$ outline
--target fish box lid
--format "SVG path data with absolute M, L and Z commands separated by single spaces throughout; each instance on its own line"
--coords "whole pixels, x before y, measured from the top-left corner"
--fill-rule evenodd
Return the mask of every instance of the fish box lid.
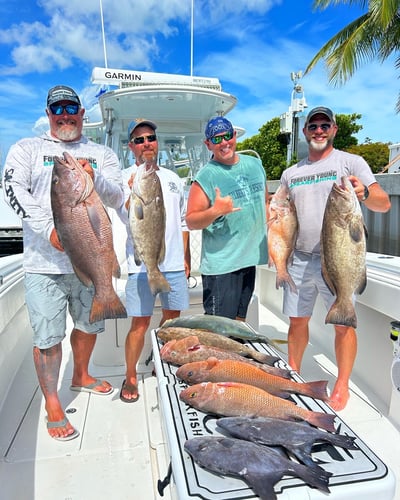
M 170 453 L 175 492 L 178 499 L 228 500 L 257 498 L 250 487 L 243 481 L 234 477 L 217 475 L 198 466 L 184 449 L 184 444 L 187 439 L 202 436 L 221 435 L 216 426 L 217 417 L 197 410 L 181 401 L 178 394 L 188 385 L 177 379 L 175 375 L 177 367 L 162 361 L 160 357 L 161 345 L 158 341 L 155 329 L 151 331 L 155 368 L 159 386 L 160 408 L 163 427 Z M 393 498 L 395 486 L 394 475 L 366 444 L 352 431 L 337 414 L 334 425 L 339 433 L 354 436 L 357 449 L 348 450 L 325 443 L 313 447 L 313 459 L 320 462 L 322 467 L 333 474 L 329 481 L 330 500 L 347 500 L 352 497 L 366 500 L 380 498 Z M 285 476 L 273 487 L 279 499 L 317 499 L 324 495 L 319 490 L 308 487 L 300 478 Z M 304 396 L 291 395 L 292 399 L 299 405 L 310 410 L 335 414 L 331 408 L 323 402 Z M 253 348 L 270 355 L 279 357 L 279 353 L 267 344 L 247 342 Z M 292 378 L 300 383 L 305 381 L 296 373 Z M 289 368 L 281 358 L 278 365 L 282 368 Z

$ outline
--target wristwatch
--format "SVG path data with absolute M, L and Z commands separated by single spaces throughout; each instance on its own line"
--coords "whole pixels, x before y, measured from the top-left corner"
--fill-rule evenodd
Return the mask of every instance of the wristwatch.
M 361 199 L 362 202 L 366 201 L 369 195 L 369 190 L 367 186 L 365 184 L 364 189 L 364 194 L 362 198 Z

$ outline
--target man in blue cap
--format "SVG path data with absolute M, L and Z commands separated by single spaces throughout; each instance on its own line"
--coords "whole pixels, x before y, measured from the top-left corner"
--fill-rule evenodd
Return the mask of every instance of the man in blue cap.
M 189 194 L 186 220 L 189 229 L 202 229 L 202 247 L 200 269 L 202 274 L 203 292 L 203 305 L 206 314 L 216 315 L 244 321 L 254 289 L 256 266 L 267 263 L 266 217 L 266 206 L 268 199 L 268 192 L 265 171 L 260 160 L 251 156 L 236 153 L 236 133 L 231 122 L 224 117 L 218 116 L 209 120 L 205 129 L 205 144 L 212 154 L 212 158 L 198 173 L 191 187 Z

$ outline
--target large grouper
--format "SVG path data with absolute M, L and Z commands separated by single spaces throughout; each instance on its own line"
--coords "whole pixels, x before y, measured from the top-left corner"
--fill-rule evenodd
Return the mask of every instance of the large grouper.
M 105 319 L 126 317 L 127 313 L 125 308 L 113 287 L 112 276 L 120 277 L 120 267 L 114 250 L 111 223 L 107 212 L 94 188 L 93 180 L 78 161 L 65 151 L 64 158 L 55 157 L 52 175 L 51 192 L 51 203 L 55 228 L 61 244 L 69 258 L 76 274 L 85 286 L 94 286 L 95 292 L 91 308 L 89 319 L 91 323 Z
M 367 281 L 366 264 L 366 238 L 367 232 L 365 227 L 361 208 L 353 187 L 348 177 L 342 176 L 340 184 L 334 183 L 326 203 L 321 234 L 321 264 L 323 277 L 329 288 L 336 298 L 325 319 L 325 323 L 357 327 L 357 319 L 353 299 L 353 294 L 361 294 L 365 289 Z
M 146 162 L 138 167 L 132 187 L 129 209 L 129 224 L 134 244 L 134 257 L 136 265 L 145 264 L 149 286 L 153 295 L 162 292 L 170 292 L 170 285 L 159 268 L 165 257 L 165 239 L 166 215 L 162 190 L 160 180 L 152 163 Z
M 238 439 L 226 437 L 207 436 L 191 438 L 185 442 L 184 447 L 185 451 L 190 454 L 196 463 L 200 466 L 219 475 L 232 475 L 243 479 L 262 500 L 276 500 L 277 497 L 273 487 L 282 477 L 287 475 L 301 478 L 307 484 L 329 494 L 328 483 L 332 474 L 318 467 L 310 468 L 286 458 L 273 449 L 250 442 Z

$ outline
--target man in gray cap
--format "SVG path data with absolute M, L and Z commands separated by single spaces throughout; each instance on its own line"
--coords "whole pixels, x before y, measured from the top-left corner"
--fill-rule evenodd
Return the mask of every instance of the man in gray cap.
M 378 184 L 369 166 L 362 157 L 334 149 L 333 142 L 338 129 L 335 115 L 331 109 L 319 105 L 308 113 L 303 130 L 308 146 L 308 156 L 282 173 L 281 185 L 288 190 L 296 206 L 299 228 L 292 266 L 288 269 L 297 288 L 297 294 L 288 287 L 284 288 L 283 311 L 290 319 L 288 335 L 288 362 L 294 370 L 300 371 L 303 355 L 309 341 L 309 332 L 308 325 L 319 293 L 323 299 L 328 310 L 335 299 L 321 276 L 320 237 L 326 203 L 334 182 L 340 183 L 342 176 L 347 176 L 353 185 L 358 200 L 371 210 L 384 213 L 390 209 L 389 197 Z M 346 405 L 349 398 L 349 381 L 357 350 L 357 340 L 354 328 L 342 325 L 335 325 L 335 348 L 338 371 L 338 376 L 330 398 L 330 404 L 334 410 L 342 410 Z
M 51 129 L 39 137 L 22 139 L 10 148 L 5 162 L 3 184 L 6 201 L 22 219 L 23 232 L 26 301 L 33 331 L 33 358 L 40 386 L 44 396 L 48 433 L 52 438 L 62 441 L 73 439 L 80 435 L 67 419 L 58 396 L 58 380 L 62 357 L 62 341 L 65 337 L 67 309 L 70 313 L 74 324 L 70 338 L 74 364 L 70 390 L 101 395 L 111 394 L 114 390 L 107 381 L 98 380 L 88 373 L 89 360 L 96 341 L 96 334 L 104 332 L 104 321 L 89 323 L 89 315 L 94 293 L 93 287 L 85 287 L 75 274 L 70 261 L 63 249 L 54 226 L 50 195 L 54 157 L 62 157 L 65 151 L 77 159 L 93 179 L 95 189 L 106 206 L 118 209 L 123 202 L 122 180 L 118 158 L 111 149 L 94 143 L 82 135 L 84 110 L 76 92 L 68 86 L 58 85 L 48 91 L 46 112 Z
M 157 125 L 150 120 L 138 119 L 128 125 L 128 145 L 135 158 L 135 164 L 123 171 L 125 196 L 126 203 L 121 207 L 120 214 L 121 220 L 126 224 L 127 232 L 126 252 L 129 277 L 126 284 L 126 308 L 131 321 L 125 344 L 126 374 L 120 392 L 120 399 L 125 403 L 133 403 L 139 399 L 139 389 L 137 373 L 137 365 L 144 345 L 145 335 L 149 327 L 155 304 L 156 297 L 158 293 L 162 309 L 161 325 L 165 320 L 179 316 L 182 310 L 188 309 L 189 301 L 187 281 L 190 271 L 190 247 L 189 232 L 185 223 L 186 206 L 182 181 L 176 173 L 158 165 L 158 138 L 156 133 Z M 158 291 L 153 293 L 149 284 L 147 270 L 144 263 L 138 264 L 135 259 L 134 242 L 131 232 L 128 215 L 129 202 L 133 181 L 139 167 L 154 170 L 160 181 L 166 217 L 165 238 L 165 257 L 158 267 L 165 279 L 164 284 L 157 284 Z

